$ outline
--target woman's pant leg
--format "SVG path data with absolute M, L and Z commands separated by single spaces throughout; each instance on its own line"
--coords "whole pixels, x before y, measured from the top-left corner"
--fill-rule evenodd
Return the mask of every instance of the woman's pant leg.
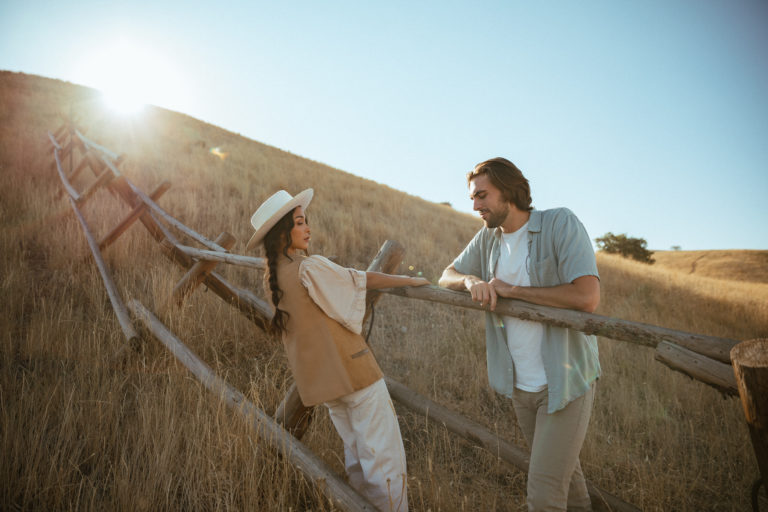
M 402 440 L 396 414 L 383 379 L 368 387 L 326 404 L 331 412 L 331 417 L 335 424 L 334 415 L 338 417 L 344 415 L 332 412 L 341 404 L 345 409 L 352 432 L 349 443 L 354 443 L 355 449 L 348 452 L 355 454 L 363 477 L 363 483 L 359 491 L 381 510 L 406 512 L 408 508 L 406 482 L 406 463 Z M 354 462 L 348 462 L 347 467 L 355 467 Z M 345 439 L 345 458 L 347 452 Z M 340 432 L 342 439 L 346 437 Z
M 364 485 L 364 477 L 357 452 L 357 442 L 355 433 L 349 413 L 348 407 L 340 400 L 334 400 L 325 404 L 329 411 L 330 418 L 343 442 L 345 461 L 345 470 L 348 476 L 350 485 L 356 490 L 362 494 Z
M 585 437 L 594 399 L 594 384 L 586 394 L 570 403 L 563 409 L 553 414 L 547 414 L 547 389 L 537 393 L 529 393 L 515 389 L 513 403 L 521 429 L 531 448 L 531 458 L 528 476 L 527 497 L 529 510 L 592 510 L 584 478 L 578 458 Z

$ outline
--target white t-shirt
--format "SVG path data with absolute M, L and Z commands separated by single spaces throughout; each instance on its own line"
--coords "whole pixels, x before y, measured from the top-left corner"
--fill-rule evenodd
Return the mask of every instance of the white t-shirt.
M 507 316 L 502 316 L 507 339 L 507 344 L 514 363 L 515 371 L 515 387 L 525 391 L 535 392 L 543 389 L 548 385 L 541 355 L 541 347 L 543 335 L 543 327 L 540 323 Z M 512 233 L 503 233 L 499 259 L 496 268 L 495 277 L 510 284 L 524 286 L 530 286 L 530 278 L 527 271 L 526 264 L 528 257 L 528 223 Z

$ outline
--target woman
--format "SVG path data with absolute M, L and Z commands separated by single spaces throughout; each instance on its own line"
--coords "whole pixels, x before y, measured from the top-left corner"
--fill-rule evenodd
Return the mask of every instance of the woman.
M 247 244 L 247 249 L 258 244 L 264 244 L 268 265 L 267 275 L 274 312 L 269 328 L 272 334 L 281 336 L 302 403 L 306 406 L 323 404 L 328 408 L 331 419 L 344 444 L 346 470 L 351 485 L 382 511 L 408 511 L 405 456 L 397 418 L 379 367 L 361 334 L 364 314 L 366 289 L 427 285 L 428 280 L 421 278 L 360 271 L 341 267 L 320 255 L 305 256 L 310 239 L 310 230 L 305 211 L 313 196 L 313 189 L 308 189 L 293 197 L 282 189 L 265 201 L 252 216 L 251 223 L 256 231 Z

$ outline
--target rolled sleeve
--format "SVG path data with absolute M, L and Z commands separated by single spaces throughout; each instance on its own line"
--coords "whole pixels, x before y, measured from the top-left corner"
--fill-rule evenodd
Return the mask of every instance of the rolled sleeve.
M 589 237 L 582 223 L 570 210 L 563 208 L 555 220 L 554 226 L 556 250 L 559 260 L 558 272 L 562 283 L 570 283 L 580 277 L 587 275 L 599 276 L 593 248 Z
M 310 297 L 323 312 L 349 330 L 360 335 L 362 331 L 362 324 L 365 314 L 366 282 L 366 272 L 342 267 L 319 255 L 313 255 L 303 260 L 299 271 L 301 283 L 307 290 Z

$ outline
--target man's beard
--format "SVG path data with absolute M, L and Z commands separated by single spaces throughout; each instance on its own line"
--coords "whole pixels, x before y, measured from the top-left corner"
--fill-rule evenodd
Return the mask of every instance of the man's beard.
M 509 213 L 509 205 L 505 204 L 503 209 L 495 210 L 488 210 L 489 214 L 484 221 L 486 228 L 495 228 L 501 226 L 506 219 Z

